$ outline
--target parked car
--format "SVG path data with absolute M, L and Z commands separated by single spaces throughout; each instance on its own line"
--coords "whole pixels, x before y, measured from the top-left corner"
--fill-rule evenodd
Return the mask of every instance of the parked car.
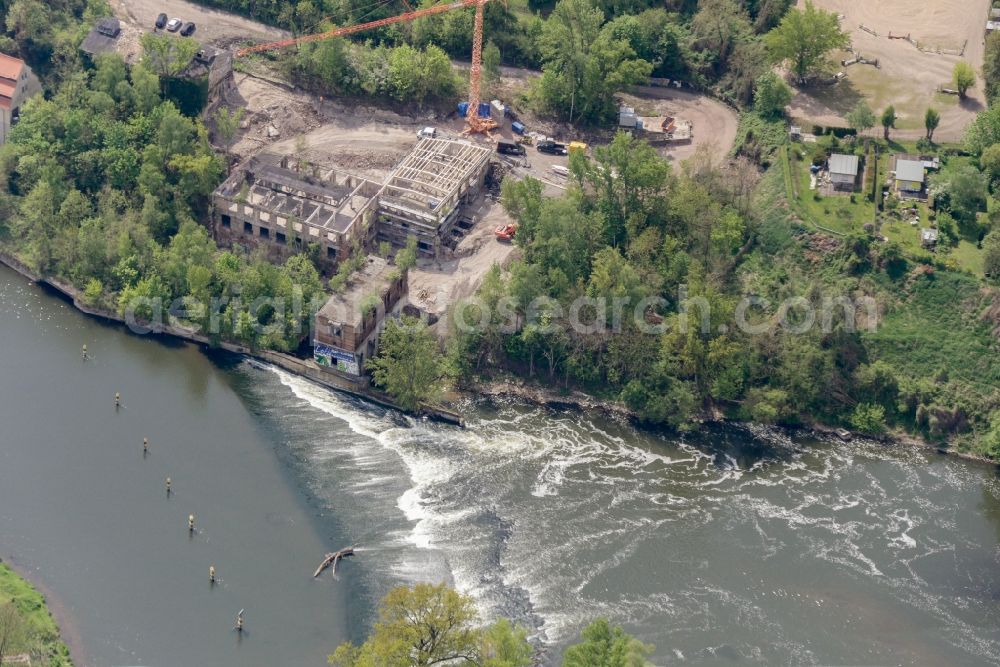
M 417 136 L 419 138 L 435 138 L 437 134 L 437 130 L 433 127 L 426 127 L 418 131 Z
M 552 141 L 540 141 L 536 147 L 539 152 L 552 155 L 567 155 L 568 151 L 565 145 Z
M 192 22 L 187 22 L 180 31 L 180 35 L 185 36 L 190 36 L 195 32 L 196 28 L 196 24 Z
M 183 23 L 181 19 L 177 18 L 172 18 L 166 25 L 166 29 L 170 32 L 176 32 L 182 27 Z
M 167 25 L 168 19 L 168 15 L 164 13 L 160 13 L 157 17 L 155 21 L 155 25 L 156 29 L 163 29 Z
M 516 155 L 521 156 L 525 155 L 525 149 L 521 144 L 506 140 L 500 139 L 497 143 L 497 152 L 501 154 Z

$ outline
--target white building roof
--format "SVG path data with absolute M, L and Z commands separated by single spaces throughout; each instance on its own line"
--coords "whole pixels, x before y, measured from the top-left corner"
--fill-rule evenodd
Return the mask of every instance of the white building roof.
M 908 181 L 922 183 L 924 180 L 924 162 L 919 160 L 897 159 L 895 171 L 897 180 Z
M 829 171 L 832 173 L 845 175 L 856 176 L 858 172 L 859 162 L 858 156 L 854 155 L 832 154 L 829 159 Z

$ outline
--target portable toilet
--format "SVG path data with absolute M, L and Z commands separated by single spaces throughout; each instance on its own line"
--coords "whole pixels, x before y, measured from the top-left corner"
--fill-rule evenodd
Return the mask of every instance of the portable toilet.
M 491 107 L 490 103 L 486 102 L 480 102 L 478 109 L 478 114 L 480 118 L 491 118 Z
M 525 134 L 526 130 L 525 126 L 520 122 L 515 121 L 511 124 L 511 128 L 514 133 L 522 135 Z
M 457 104 L 459 115 L 463 117 L 467 117 L 469 106 L 469 102 L 464 101 Z

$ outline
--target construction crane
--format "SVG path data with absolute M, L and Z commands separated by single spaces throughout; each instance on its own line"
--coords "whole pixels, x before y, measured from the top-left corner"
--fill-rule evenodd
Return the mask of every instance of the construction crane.
M 479 112 L 484 14 L 484 6 L 490 0 L 457 0 L 450 3 L 413 11 L 364 23 L 334 29 L 325 32 L 246 47 L 235 51 L 238 57 L 344 36 L 371 29 L 464 8 L 475 6 L 476 12 L 474 21 L 472 59 L 470 73 L 469 96 L 469 106 L 466 118 L 467 124 L 466 133 L 487 133 L 498 126 L 492 119 L 480 117 Z

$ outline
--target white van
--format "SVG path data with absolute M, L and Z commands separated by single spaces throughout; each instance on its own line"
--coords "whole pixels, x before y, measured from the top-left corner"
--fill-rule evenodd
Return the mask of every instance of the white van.
M 432 127 L 426 127 L 418 131 L 417 135 L 418 139 L 425 138 L 436 138 L 437 132 L 436 128 Z

